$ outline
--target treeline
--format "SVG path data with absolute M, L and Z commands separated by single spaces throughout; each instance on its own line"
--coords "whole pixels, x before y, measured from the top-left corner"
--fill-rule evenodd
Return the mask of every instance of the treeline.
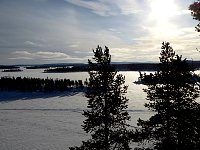
M 27 66 L 24 68 L 29 69 L 44 69 L 55 68 L 59 68 L 73 66 L 73 67 L 78 66 L 82 66 L 86 64 L 78 63 L 59 63 L 57 64 L 43 64 L 33 65 Z
M 31 92 L 42 92 L 61 91 L 65 91 L 76 88 L 82 88 L 87 85 L 87 79 L 83 84 L 83 81 L 81 80 L 60 79 L 53 79 L 45 78 L 47 79 L 35 78 L 31 78 L 23 77 L 25 78 L 19 77 L 1 77 L 0 80 L 0 90 L 8 91 L 12 91 Z
M 9 66 L 5 65 L 0 65 L 0 69 L 19 69 L 21 67 L 17 66 L 11 66 L 13 65 Z
M 116 71 L 158 71 L 159 69 L 159 63 L 134 63 L 122 64 L 118 63 L 120 64 L 112 64 Z M 49 68 L 44 70 L 44 73 L 55 73 L 72 72 L 87 72 L 89 71 L 88 64 L 81 64 L 77 66 L 67 67 L 66 66 L 54 68 Z M 200 62 L 198 61 L 187 61 L 190 66 L 191 66 L 191 70 L 199 70 L 200 66 Z
M 56 73 L 71 72 L 84 72 L 88 71 L 88 66 L 84 65 L 85 66 L 80 66 L 66 67 L 62 67 L 54 68 L 46 69 L 45 68 L 44 73 Z
M 6 69 L 1 72 L 19 72 L 23 71 L 23 70 L 16 68 L 18 69 Z
M 132 64 L 113 64 L 113 68 L 114 66 L 117 71 L 153 71 L 158 70 L 158 64 L 154 63 L 132 63 L 134 64 L 130 63 Z M 65 67 L 61 67 L 46 69 L 45 68 L 44 73 L 55 73 L 72 72 L 88 72 L 89 70 L 89 66 L 86 64 L 84 64 L 79 66 Z

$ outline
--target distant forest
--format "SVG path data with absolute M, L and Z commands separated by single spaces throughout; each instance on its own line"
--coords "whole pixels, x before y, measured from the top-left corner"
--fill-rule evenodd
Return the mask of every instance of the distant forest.
M 67 91 L 73 89 L 83 89 L 83 87 L 87 85 L 87 81 L 83 82 L 82 80 L 78 80 L 62 79 L 57 79 L 55 80 L 47 78 L 45 79 L 35 78 L 31 78 L 23 77 L 25 78 L 19 77 L 1 77 L 0 80 L 0 90 L 5 91 L 11 91 L 30 92 L 42 92 L 61 91 Z
M 127 63 L 129 64 L 123 63 L 125 64 L 121 63 L 117 64 L 116 63 L 112 64 L 116 70 L 117 71 L 155 71 L 159 70 L 158 63 Z M 84 72 L 89 71 L 88 64 L 80 64 L 78 65 L 67 67 L 64 66 L 55 68 L 49 68 L 44 70 L 45 73 L 51 73 L 68 72 Z M 188 61 L 188 62 L 191 66 L 192 69 L 197 70 L 200 68 L 200 61 Z
M 88 68 L 88 64 L 76 63 L 63 63 L 61 64 L 50 64 L 32 65 L 27 66 L 25 65 L 12 65 L 8 66 L 4 65 L 0 65 L 0 69 L 10 69 L 12 72 L 12 69 L 19 69 L 20 67 L 24 67 L 27 69 L 45 69 L 44 72 L 45 73 L 50 73 L 69 72 L 85 72 L 89 70 Z M 114 66 L 117 71 L 157 71 L 159 67 L 158 68 L 158 63 L 113 63 L 112 65 Z M 192 67 L 194 70 L 198 70 L 200 67 L 200 61 L 188 61 L 188 62 Z
M 0 80 L 0 90 L 9 91 L 13 91 L 13 90 L 17 91 L 26 92 L 36 92 L 34 91 L 40 92 L 61 91 L 65 91 L 77 88 L 79 88 L 79 89 L 84 87 L 88 84 L 87 80 L 85 81 L 80 80 L 60 79 L 55 79 L 57 80 L 47 78 L 45 79 L 23 77 L 25 78 L 19 77 L 1 77 Z M 27 66 L 26 69 L 41 69 L 41 68 L 45 69 L 43 73 L 52 73 L 73 72 L 83 72 L 89 71 L 89 69 L 88 64 L 57 64 L 49 64 L 47 65 Z M 121 64 L 122 63 L 116 64 L 117 63 L 113 64 L 112 64 L 117 71 L 155 71 L 159 70 L 158 63 L 141 63 Z M 190 65 L 194 70 L 198 70 L 200 67 L 200 61 L 196 62 L 188 61 Z M 20 68 L 19 66 L 0 66 L 0 69 L 7 69 L 13 71 L 11 70 L 16 70 Z M 196 81 L 200 79 L 196 77 Z M 71 67 L 66 67 L 66 66 L 70 66 Z M 50 68 L 50 67 L 54 67 L 55 68 Z

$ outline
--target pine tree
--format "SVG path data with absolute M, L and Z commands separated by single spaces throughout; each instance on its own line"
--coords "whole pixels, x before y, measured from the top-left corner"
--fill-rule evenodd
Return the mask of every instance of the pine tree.
M 194 78 L 194 73 L 185 58 L 183 61 L 181 56 L 176 55 L 174 51 L 168 42 L 162 44 L 162 48 L 159 67 L 159 71 L 152 75 L 146 75 L 140 76 L 148 88 L 144 90 L 147 94 L 147 99 L 149 102 L 144 105 L 150 109 L 150 110 L 155 111 L 155 115 L 153 115 L 150 119 L 146 121 L 139 119 L 137 124 L 142 128 L 137 133 L 138 137 L 140 137 L 140 141 L 149 141 L 154 144 L 153 149 L 164 150 L 195 150 L 199 149 L 200 145 L 200 105 L 195 101 L 199 94 L 199 89 Z
M 196 0 L 198 1 L 192 2 L 194 3 L 189 6 L 189 10 L 191 10 L 191 15 L 194 17 L 192 18 L 198 21 L 200 21 L 200 0 Z M 195 27 L 197 32 L 200 32 L 200 22 L 199 22 L 196 27 Z
M 117 75 L 117 73 L 111 64 L 111 56 L 107 47 L 106 46 L 104 51 L 99 45 L 94 51 L 93 49 L 94 55 L 93 60 L 96 62 L 88 61 L 89 65 L 89 74 L 90 76 L 86 96 L 88 99 L 88 110 L 85 110 L 83 114 L 87 119 L 84 122 L 83 128 L 85 132 L 91 134 L 91 139 L 85 142 L 83 140 L 82 146 L 70 148 L 72 150 L 130 150 L 129 144 L 131 141 L 131 135 L 132 131 L 126 128 L 130 127 L 126 122 L 131 118 L 126 110 L 128 99 L 124 96 L 127 90 L 127 86 L 124 85 L 125 81 L 125 77 L 120 74 Z

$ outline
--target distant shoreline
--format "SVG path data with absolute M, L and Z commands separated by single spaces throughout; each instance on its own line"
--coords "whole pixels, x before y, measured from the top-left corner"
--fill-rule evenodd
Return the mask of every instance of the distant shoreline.
M 20 67 L 24 67 L 27 69 L 45 69 L 44 72 L 47 73 L 56 73 L 75 72 L 87 72 L 88 70 L 88 64 L 78 63 L 63 63 L 61 64 L 50 64 L 32 65 L 0 65 L 0 69 L 11 69 L 9 70 L 15 69 L 19 69 Z M 160 63 L 113 63 L 112 65 L 115 67 L 116 71 L 157 71 L 158 69 L 158 64 Z M 188 61 L 188 62 L 194 70 L 198 70 L 200 67 L 200 61 Z

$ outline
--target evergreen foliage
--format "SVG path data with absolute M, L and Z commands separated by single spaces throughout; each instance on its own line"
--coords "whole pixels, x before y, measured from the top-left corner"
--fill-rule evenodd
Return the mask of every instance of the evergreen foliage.
M 199 87 L 196 83 L 195 76 L 187 62 L 185 58 L 183 61 L 181 56 L 176 55 L 174 51 L 168 42 L 165 43 L 163 42 L 160 55 L 159 71 L 154 74 L 147 75 L 145 74 L 141 74 L 141 78 L 144 83 L 149 87 L 144 90 L 147 94 L 148 103 L 144 104 L 148 109 L 156 112 L 150 119 L 146 121 L 139 119 L 138 124 L 140 128 L 134 133 L 137 135 L 137 140 L 141 142 L 141 145 L 145 145 L 145 142 L 149 142 L 153 144 L 152 149 L 163 150 L 198 150 L 200 146 L 200 105 L 196 101 L 196 99 L 199 95 Z M 146 149 L 150 149 L 147 145 Z
M 80 66 L 66 67 L 62 67 L 54 68 L 46 69 L 45 68 L 44 73 L 57 73 L 62 72 L 60 73 L 67 72 L 83 72 L 88 71 L 88 69 L 87 65 L 80 65 Z
M 130 150 L 129 144 L 131 140 L 132 131 L 128 129 L 129 125 L 128 126 L 127 121 L 131 118 L 126 110 L 128 106 L 127 105 L 128 100 L 125 96 L 128 87 L 124 85 L 125 81 L 125 77 L 117 73 L 111 64 L 111 56 L 107 47 L 106 46 L 104 51 L 99 45 L 94 51 L 93 63 L 91 60 L 88 61 L 89 65 L 89 74 L 90 76 L 86 96 L 88 99 L 88 110 L 85 110 L 83 114 L 86 118 L 84 122 L 83 128 L 86 133 L 90 133 L 92 138 L 87 141 L 84 141 L 80 147 L 71 147 L 70 150 Z
M 82 80 L 74 81 L 75 80 L 65 79 L 57 79 L 55 80 L 47 78 L 46 79 L 36 78 L 31 78 L 23 77 L 25 78 L 19 77 L 1 77 L 0 80 L 0 90 L 8 91 L 12 91 L 31 92 L 43 92 L 60 91 L 64 91 L 69 90 L 73 88 L 83 88 L 84 86 Z M 85 84 L 88 84 L 86 82 L 85 80 Z M 88 85 L 84 85 L 86 86 Z
M 200 0 L 198 0 L 189 6 L 189 10 L 191 10 L 191 15 L 194 17 L 192 18 L 198 21 L 200 21 Z M 195 27 L 198 33 L 199 31 L 200 33 L 200 23 L 197 23 L 199 24 Z

